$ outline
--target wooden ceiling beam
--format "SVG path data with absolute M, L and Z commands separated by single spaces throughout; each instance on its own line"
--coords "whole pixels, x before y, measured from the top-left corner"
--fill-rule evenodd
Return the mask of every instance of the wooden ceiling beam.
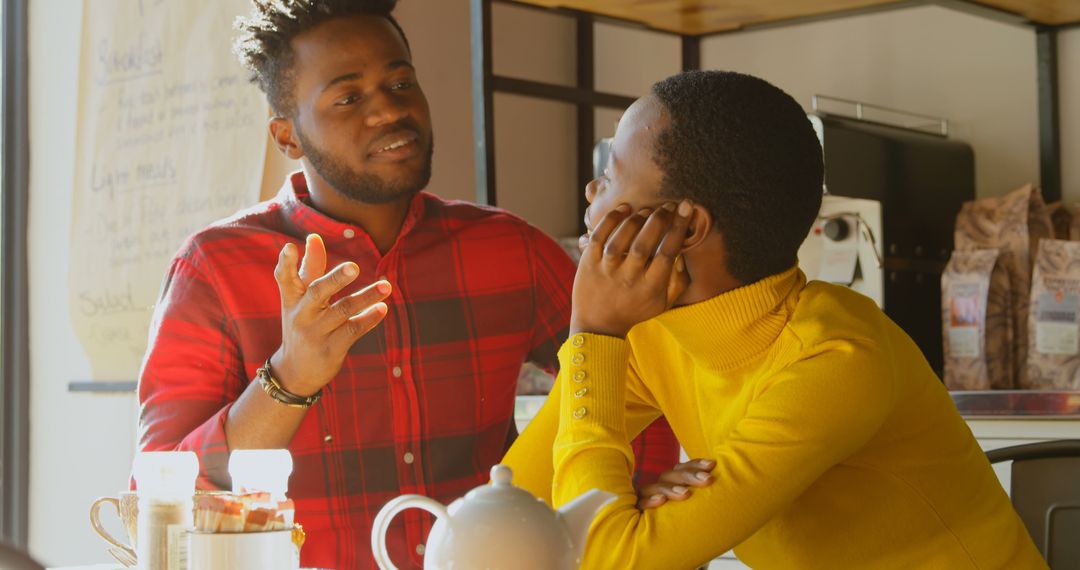
M 1080 23 L 1080 2 L 1072 0 L 818 0 L 810 4 L 804 0 L 770 0 L 766 2 L 755 0 L 501 0 L 515 4 L 588 13 L 599 18 L 685 36 L 700 36 L 798 23 L 925 5 L 938 5 L 1013 24 L 1037 26 L 1071 26 Z

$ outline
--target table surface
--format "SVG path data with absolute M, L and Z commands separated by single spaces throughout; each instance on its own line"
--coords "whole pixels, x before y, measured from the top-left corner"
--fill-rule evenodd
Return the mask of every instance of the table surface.
M 114 564 L 102 564 L 79 566 L 54 567 L 47 570 L 128 570 L 121 565 L 113 563 Z
M 77 566 L 51 567 L 46 570 L 129 570 L 129 569 L 119 564 L 113 563 L 111 564 L 101 564 Z M 317 569 L 311 569 L 301 568 L 301 570 L 319 570 Z

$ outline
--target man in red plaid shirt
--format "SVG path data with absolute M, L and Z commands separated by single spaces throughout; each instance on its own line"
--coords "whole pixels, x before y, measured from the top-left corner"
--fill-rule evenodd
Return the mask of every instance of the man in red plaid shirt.
M 433 141 L 428 105 L 419 86 L 405 35 L 391 15 L 395 0 L 255 0 L 253 16 L 241 22 L 237 51 L 276 112 L 268 129 L 283 154 L 302 163 L 303 171 L 292 175 L 275 198 L 216 223 L 188 239 L 170 266 L 152 325 L 150 343 L 139 382 L 141 450 L 192 450 L 201 457 L 200 487 L 228 487 L 227 460 L 230 448 L 289 448 L 295 463 L 289 491 L 307 533 L 302 565 L 347 569 L 373 566 L 369 540 L 371 520 L 386 501 L 402 493 L 420 493 L 448 503 L 482 482 L 516 435 L 513 419 L 516 379 L 524 360 L 552 369 L 568 326 L 574 264 L 551 239 L 516 217 L 498 209 L 446 201 L 421 191 L 429 182 Z M 388 535 L 389 551 L 400 566 L 421 567 L 430 517 L 415 510 L 400 515 Z M 648 445 L 655 470 L 672 466 L 674 448 L 671 439 Z

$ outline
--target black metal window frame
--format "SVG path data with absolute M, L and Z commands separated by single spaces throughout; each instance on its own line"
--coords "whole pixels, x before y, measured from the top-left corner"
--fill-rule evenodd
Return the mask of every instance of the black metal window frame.
M 675 35 L 670 32 L 648 28 L 637 23 L 605 17 L 569 9 L 550 9 L 508 0 L 471 0 L 471 30 L 474 125 L 476 148 L 477 202 L 497 206 L 497 194 L 495 181 L 494 114 L 494 93 L 514 94 L 545 100 L 572 104 L 576 107 L 577 124 L 576 149 L 577 163 L 576 174 L 577 188 L 581 188 L 593 178 L 593 146 L 596 142 L 595 113 L 597 108 L 625 109 L 635 101 L 636 97 L 599 91 L 595 88 L 595 23 L 611 23 L 654 32 Z M 494 74 L 492 68 L 492 27 L 491 6 L 496 3 L 561 14 L 575 21 L 576 80 L 573 86 L 529 80 Z M 700 42 L 698 37 L 680 36 L 684 69 L 697 69 L 700 62 Z M 582 192 L 578 192 L 578 219 L 582 220 L 587 205 Z M 579 221 L 579 229 L 584 231 L 583 221 Z
M 601 22 L 615 24 L 642 30 L 679 36 L 681 40 L 682 67 L 683 71 L 700 69 L 702 38 L 768 28 L 782 27 L 879 12 L 884 12 L 929 5 L 935 5 L 1034 30 L 1037 62 L 1037 85 L 1040 168 L 1040 183 L 1044 199 L 1049 202 L 1061 200 L 1060 118 L 1058 96 L 1057 32 L 1080 24 L 1049 26 L 1038 24 L 1018 15 L 965 0 L 902 0 L 888 4 L 744 27 L 737 30 L 697 35 L 684 35 L 648 27 L 638 22 L 596 15 L 568 8 L 545 8 L 515 0 L 470 0 L 474 126 L 477 184 L 476 201 L 490 205 L 497 205 L 495 165 L 493 98 L 495 93 L 508 93 L 573 104 L 577 107 L 577 187 L 582 188 L 592 177 L 592 147 L 595 142 L 594 114 L 597 107 L 626 108 L 634 101 L 634 97 L 601 92 L 595 89 L 594 23 Z M 575 86 L 568 86 L 495 75 L 492 70 L 492 28 L 491 7 L 494 2 L 565 15 L 576 20 L 576 51 L 577 71 Z M 579 220 L 584 214 L 585 202 L 582 195 L 579 199 Z
M 0 538 L 4 541 L 25 548 L 28 540 L 29 482 L 29 395 L 30 387 L 29 364 L 27 230 L 29 188 L 28 113 L 28 2 L 24 0 L 2 0 L 2 92 L 0 102 L 3 108 L 0 145 L 2 160 L 0 179 L 0 240 L 0 371 L 0 447 Z

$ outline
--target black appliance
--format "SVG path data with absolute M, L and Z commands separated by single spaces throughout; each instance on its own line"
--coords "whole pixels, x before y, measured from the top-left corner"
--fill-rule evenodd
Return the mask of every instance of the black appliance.
M 882 203 L 883 236 L 876 236 L 884 250 L 884 312 L 914 339 L 934 369 L 941 373 L 943 365 L 941 314 L 941 275 L 952 251 L 954 223 L 962 203 L 975 198 L 974 153 L 969 145 L 941 134 L 815 111 L 811 118 L 819 132 L 824 154 L 826 191 L 833 195 L 876 200 Z M 947 132 L 946 122 L 934 123 L 941 133 Z

